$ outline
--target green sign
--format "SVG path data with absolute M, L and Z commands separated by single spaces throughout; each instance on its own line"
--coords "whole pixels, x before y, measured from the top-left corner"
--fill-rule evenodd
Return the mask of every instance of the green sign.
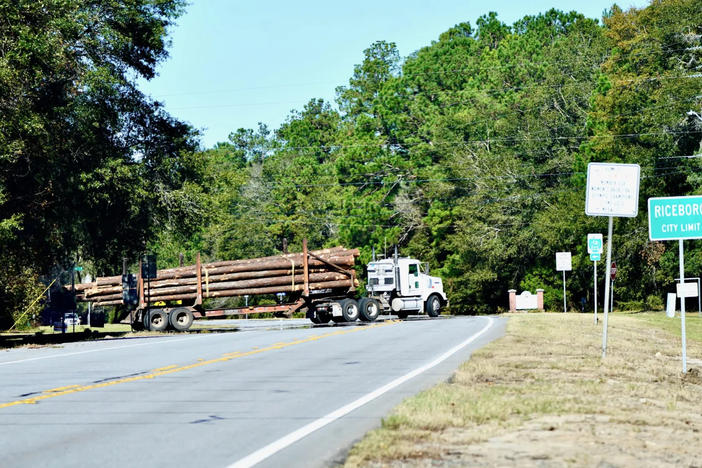
M 75 266 L 74 269 L 74 271 L 78 272 L 83 271 L 83 267 L 81 266 Z
M 590 254 L 590 260 L 593 261 L 600 261 L 601 259 L 601 254 L 599 253 L 594 253 Z
M 685 196 L 683 197 L 670 197 L 650 198 L 648 202 L 649 236 L 652 241 L 691 239 L 702 239 L 702 196 Z

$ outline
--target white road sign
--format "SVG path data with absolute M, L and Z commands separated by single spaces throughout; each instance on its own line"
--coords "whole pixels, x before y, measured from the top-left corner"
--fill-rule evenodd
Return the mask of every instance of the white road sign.
M 676 300 L 676 294 L 674 293 L 668 293 L 667 296 L 666 309 L 666 313 L 667 317 L 672 318 L 675 316 Z
M 556 252 L 556 263 L 557 271 L 572 271 L 572 265 L 571 252 Z
M 698 297 L 698 284 L 695 282 L 687 282 L 683 283 L 676 283 L 677 297 L 681 298 L 684 297 Z
M 588 163 L 587 181 L 586 204 L 585 210 L 586 214 L 592 216 L 636 217 L 638 212 L 638 204 L 640 169 L 639 164 Z

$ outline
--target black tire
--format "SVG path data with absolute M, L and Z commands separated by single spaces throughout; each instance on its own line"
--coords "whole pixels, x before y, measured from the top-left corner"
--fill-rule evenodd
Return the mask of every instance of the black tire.
M 188 330 L 191 326 L 194 320 L 193 315 L 191 310 L 185 307 L 173 309 L 170 313 L 168 319 L 172 328 L 178 331 L 183 331 Z
M 354 322 L 358 319 L 360 314 L 359 305 L 357 301 L 353 299 L 344 299 L 340 302 L 342 309 L 342 314 L 344 321 L 349 322 Z
M 330 321 L 330 317 L 328 313 L 323 311 L 316 310 L 310 318 L 311 321 L 315 324 L 326 324 Z
M 141 323 L 141 329 L 146 331 L 150 331 L 150 326 L 149 324 L 147 310 L 143 310 L 141 314 L 140 325 Z
M 440 316 L 441 305 L 441 301 L 437 295 L 431 295 L 425 303 L 425 311 L 428 316 L 434 318 Z
M 381 307 L 380 302 L 372 298 L 367 298 L 365 297 L 360 299 L 359 304 L 360 320 L 367 322 L 372 322 L 376 320 L 380 313 Z
M 159 309 L 149 310 L 149 313 L 147 314 L 148 324 L 147 330 L 155 331 L 165 331 L 169 323 L 167 314 L 163 311 Z
M 144 325 L 143 320 L 135 320 L 132 324 L 132 330 L 136 332 L 145 330 L 144 329 Z

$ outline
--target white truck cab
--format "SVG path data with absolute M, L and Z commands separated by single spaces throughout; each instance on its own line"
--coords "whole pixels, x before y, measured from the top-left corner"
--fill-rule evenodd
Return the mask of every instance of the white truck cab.
M 448 300 L 443 288 L 443 284 L 441 278 L 428 275 L 428 264 L 422 264 L 416 259 L 401 257 L 394 257 L 370 262 L 367 266 L 368 278 L 367 292 L 369 296 L 378 300 L 386 312 L 391 311 L 403 319 L 410 313 L 425 313 L 434 318 L 439 315 L 441 307 L 448 305 Z

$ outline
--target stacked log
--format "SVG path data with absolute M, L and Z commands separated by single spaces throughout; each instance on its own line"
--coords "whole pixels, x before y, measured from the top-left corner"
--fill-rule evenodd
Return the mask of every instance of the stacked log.
M 303 269 L 304 261 L 302 252 L 287 255 L 228 261 L 221 261 L 202 264 L 198 275 L 197 265 L 158 270 L 157 277 L 148 283 L 144 282 L 144 295 L 152 302 L 162 301 L 191 300 L 198 298 L 199 290 L 203 299 L 210 298 L 297 292 L 305 290 L 305 278 Z M 308 258 L 308 286 L 310 291 L 322 289 L 349 288 L 357 286 L 353 270 L 355 259 L 359 254 L 359 250 L 337 247 L 329 249 L 310 251 Z M 93 302 L 97 305 L 116 305 L 122 303 L 122 276 L 99 277 L 94 282 L 75 285 L 78 301 Z

